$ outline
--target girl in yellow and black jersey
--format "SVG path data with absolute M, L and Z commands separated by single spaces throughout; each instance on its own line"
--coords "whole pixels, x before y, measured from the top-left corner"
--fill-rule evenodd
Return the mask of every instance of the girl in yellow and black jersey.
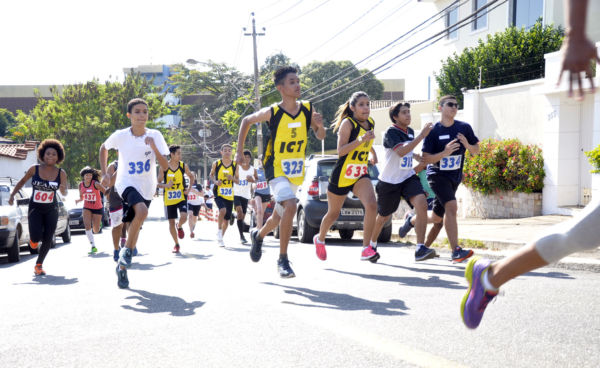
M 338 131 L 337 149 L 339 157 L 330 178 L 327 194 L 328 202 L 328 211 L 321 223 L 320 232 L 313 238 L 318 258 L 322 260 L 326 260 L 325 237 L 331 226 L 338 218 L 347 195 L 351 190 L 360 200 L 364 207 L 364 235 L 361 259 L 375 261 L 379 255 L 369 243 L 375 220 L 377 209 L 376 199 L 372 183 L 368 173 L 369 153 L 373 154 L 371 164 L 377 164 L 377 157 L 372 145 L 374 137 L 374 122 L 370 116 L 370 99 L 365 92 L 360 91 L 354 93 L 346 103 L 341 105 L 337 113 L 334 131 Z M 359 219 L 348 219 L 357 221 Z

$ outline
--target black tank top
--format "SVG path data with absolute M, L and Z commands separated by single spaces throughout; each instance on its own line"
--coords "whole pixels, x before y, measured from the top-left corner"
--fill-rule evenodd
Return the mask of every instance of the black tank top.
M 118 210 L 118 209 L 123 207 L 123 203 L 122 199 L 114 186 L 113 186 L 108 189 L 107 195 L 109 203 L 109 210 Z M 114 161 L 115 167 L 115 173 L 118 167 L 118 161 Z
M 59 169 L 58 175 L 54 181 L 45 180 L 39 176 L 39 165 L 35 165 L 35 173 L 32 178 L 32 193 L 29 206 L 44 207 L 57 206 L 56 192 L 60 186 L 60 179 L 61 169 Z

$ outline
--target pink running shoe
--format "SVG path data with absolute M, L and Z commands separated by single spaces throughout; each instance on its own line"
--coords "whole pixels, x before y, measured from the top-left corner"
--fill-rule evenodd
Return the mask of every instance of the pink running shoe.
M 318 234 L 313 237 L 313 242 L 316 248 L 316 252 L 317 256 L 320 260 L 324 261 L 327 259 L 327 255 L 325 247 L 325 243 L 320 241 L 318 238 L 320 234 Z
M 370 245 L 366 247 L 363 247 L 361 255 L 361 260 L 365 261 L 370 260 L 377 256 L 378 255 L 374 248 Z
M 179 227 L 177 229 L 178 237 L 179 239 L 183 239 L 185 234 L 183 228 Z

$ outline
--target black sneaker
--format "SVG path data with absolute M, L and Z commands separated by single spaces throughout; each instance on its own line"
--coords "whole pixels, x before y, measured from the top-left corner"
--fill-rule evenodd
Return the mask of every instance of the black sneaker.
M 406 217 L 404 224 L 400 227 L 398 235 L 402 238 L 406 237 L 406 236 L 410 230 L 414 227 L 411 223 L 411 221 L 414 216 L 415 215 L 410 215 Z
M 436 253 L 434 249 L 428 248 L 424 246 L 422 246 L 418 248 L 418 249 L 415 253 L 415 261 L 423 261 L 435 257 Z
M 127 275 L 127 270 L 125 269 L 121 269 L 120 265 L 117 265 L 116 270 L 116 271 L 118 278 L 118 287 L 122 289 L 127 288 L 128 288 L 129 284 L 128 278 Z
M 285 278 L 291 278 L 295 277 L 295 274 L 290 265 L 290 261 L 286 258 L 284 259 L 280 258 L 277 263 L 280 276 L 280 277 Z
M 464 261 L 470 257 L 474 254 L 472 250 L 466 250 L 459 247 L 456 247 L 452 253 L 451 257 L 453 262 L 455 263 L 459 263 Z
M 118 263 L 123 266 L 127 268 L 131 266 L 132 258 L 132 250 L 128 248 L 122 248 L 120 251 L 120 255 Z
M 244 236 L 242 235 L 240 238 L 240 242 L 243 244 L 247 244 L 248 242 Z
M 251 243 L 250 256 L 253 262 L 258 262 L 262 256 L 262 252 L 261 247 L 262 249 L 263 239 L 259 240 L 258 237 L 258 229 L 253 229 L 250 233 Z
M 229 225 L 232 226 L 233 226 L 233 225 L 235 221 L 234 217 L 232 215 L 229 220 Z

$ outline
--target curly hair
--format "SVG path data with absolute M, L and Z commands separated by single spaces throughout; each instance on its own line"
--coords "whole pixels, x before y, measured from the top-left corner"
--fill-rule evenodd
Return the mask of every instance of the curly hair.
M 89 166 L 85 166 L 80 172 L 80 175 L 83 179 L 84 175 L 89 173 L 92 174 L 92 180 L 99 181 L 100 174 L 99 171 Z
M 52 148 L 56 150 L 58 158 L 57 163 L 58 165 L 64 160 L 65 156 L 65 151 L 63 146 L 61 142 L 55 139 L 44 139 L 40 144 L 37 151 L 38 155 L 38 159 L 44 163 L 44 157 L 45 153 L 48 148 Z

